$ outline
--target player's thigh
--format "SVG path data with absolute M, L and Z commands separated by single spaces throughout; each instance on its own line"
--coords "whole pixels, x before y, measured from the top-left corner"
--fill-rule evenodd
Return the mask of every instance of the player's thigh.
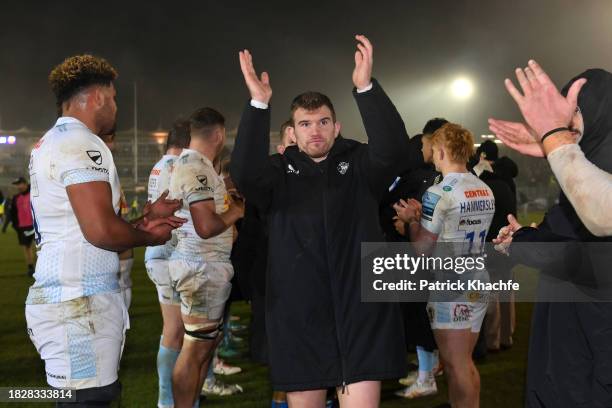
M 327 390 L 323 389 L 317 390 L 297 391 L 287 392 L 287 401 L 290 408 L 321 408 L 325 406 L 326 400 Z
M 82 389 L 107 385 L 117 380 L 117 374 L 125 337 L 125 331 L 127 327 L 127 312 L 120 293 L 105 293 L 54 304 L 26 306 L 26 318 L 31 339 L 45 363 L 48 383 L 53 387 Z
M 337 392 L 340 403 L 343 408 L 375 408 L 379 406 L 381 385 L 380 381 L 364 381 L 360 382 L 354 383 L 347 385 L 342 393 L 342 387 L 337 387 Z

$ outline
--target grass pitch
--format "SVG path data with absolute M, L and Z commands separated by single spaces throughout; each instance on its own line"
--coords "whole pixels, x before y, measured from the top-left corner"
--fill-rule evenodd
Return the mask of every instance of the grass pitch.
M 0 358 L 0 387 L 45 386 L 44 365 L 30 341 L 26 331 L 24 303 L 28 289 L 33 280 L 27 276 L 22 253 L 13 230 L 9 229 L 6 234 L 0 234 Z M 155 288 L 146 275 L 143 260 L 143 249 L 137 249 L 133 273 L 133 294 L 130 312 L 131 324 L 121 364 L 120 377 L 123 387 L 121 407 L 155 407 L 157 400 L 157 384 L 156 357 L 161 329 L 161 319 Z M 530 320 L 532 304 L 516 303 L 517 325 L 514 338 L 515 346 L 507 351 L 488 356 L 486 360 L 478 365 L 481 376 L 481 407 L 513 408 L 522 406 Z M 241 384 L 245 392 L 236 396 L 208 398 L 202 402 L 201 406 L 247 408 L 248 407 L 270 407 L 271 389 L 268 380 L 267 367 L 251 363 L 247 355 L 246 341 L 243 346 L 244 357 L 228 361 L 243 368 L 242 373 L 229 377 L 218 377 L 225 382 Z M 446 401 L 447 387 L 443 377 L 438 377 L 438 395 L 409 401 L 394 396 L 393 392 L 402 387 L 395 381 L 386 381 L 383 386 L 381 407 L 388 408 L 397 407 L 430 408 Z M 232 304 L 232 314 L 239 316 L 241 324 L 249 324 L 249 305 L 243 302 Z M 5 404 L 9 407 L 21 406 L 44 407 L 54 404 L 33 403 L 29 404 Z M 541 218 L 541 214 L 530 214 L 523 222 L 536 221 Z M 246 340 L 249 332 L 239 334 Z M 410 360 L 416 355 L 407 355 Z

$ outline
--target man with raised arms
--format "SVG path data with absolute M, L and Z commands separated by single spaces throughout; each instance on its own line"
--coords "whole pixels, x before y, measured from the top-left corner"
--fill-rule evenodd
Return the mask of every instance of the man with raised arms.
M 249 50 L 240 51 L 240 65 L 251 97 L 242 116 L 232 157 L 232 176 L 240 192 L 265 214 L 269 229 L 269 261 L 266 290 L 266 322 L 268 333 L 269 355 L 273 390 L 286 391 L 290 407 L 324 407 L 327 387 L 337 387 L 341 407 L 378 407 L 380 398 L 380 380 L 405 376 L 405 346 L 401 318 L 397 303 L 361 303 L 360 255 L 362 242 L 383 240 L 377 215 L 379 202 L 396 176 L 411 167 L 416 168 L 423 164 L 421 147 L 410 144 L 402 119 L 378 82 L 371 78 L 374 48 L 366 37 L 359 34 L 353 74 L 354 94 L 368 137 L 368 145 L 339 136 L 341 127 L 329 98 L 318 92 L 305 92 L 294 99 L 290 110 L 293 130 L 297 145 L 287 147 L 283 155 L 269 156 L 270 106 L 272 92 L 268 73 L 257 76 Z

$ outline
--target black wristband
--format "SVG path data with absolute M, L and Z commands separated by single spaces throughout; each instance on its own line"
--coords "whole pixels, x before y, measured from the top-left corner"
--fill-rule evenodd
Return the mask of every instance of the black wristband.
M 542 143 L 543 143 L 545 139 L 555 133 L 563 131 L 569 131 L 571 130 L 567 127 L 559 127 L 561 128 L 556 128 L 545 133 L 542 137 L 540 141 Z

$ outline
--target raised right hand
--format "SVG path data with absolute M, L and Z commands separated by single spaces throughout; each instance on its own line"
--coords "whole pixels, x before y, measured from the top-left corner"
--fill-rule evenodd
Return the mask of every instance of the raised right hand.
M 270 84 L 269 76 L 267 72 L 262 72 L 260 77 L 258 77 L 253 64 L 252 56 L 249 51 L 245 49 L 245 50 L 239 52 L 240 66 L 248 89 L 253 100 L 267 104 L 269 103 L 272 95 L 272 90 Z

